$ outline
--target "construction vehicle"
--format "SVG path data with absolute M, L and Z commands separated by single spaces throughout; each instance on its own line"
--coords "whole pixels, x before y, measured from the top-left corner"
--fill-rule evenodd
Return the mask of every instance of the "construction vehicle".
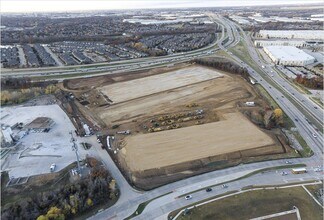
M 186 107 L 190 108 L 193 107 L 197 107 L 199 105 L 196 103 L 189 103 L 191 104 L 187 104 Z
M 54 172 L 56 167 L 56 164 L 54 162 L 50 167 L 50 172 Z
M 122 134 L 127 135 L 131 134 L 130 130 L 126 130 L 122 131 L 117 131 L 116 133 L 118 134 Z

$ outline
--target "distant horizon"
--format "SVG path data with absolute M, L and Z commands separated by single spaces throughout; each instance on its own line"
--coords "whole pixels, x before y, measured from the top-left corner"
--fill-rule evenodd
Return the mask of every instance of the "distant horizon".
M 47 1 L 35 0 L 1 0 L 1 13 L 56 13 L 73 12 L 75 13 L 80 12 L 93 11 L 116 10 L 129 10 L 152 9 L 170 9 L 193 8 L 202 8 L 225 7 L 251 7 L 255 6 L 296 5 L 302 5 L 323 4 L 323 1 L 313 0 L 305 2 L 305 0 L 274 0 L 270 1 L 262 0 L 246 0 L 242 2 L 242 0 L 179 0 L 175 1 L 169 0 L 161 1 L 163 0 L 122 0 L 118 1 L 114 0 L 96 0 L 92 1 L 72 0 L 65 1 L 63 0 L 57 0 L 55 1 L 51 0 Z

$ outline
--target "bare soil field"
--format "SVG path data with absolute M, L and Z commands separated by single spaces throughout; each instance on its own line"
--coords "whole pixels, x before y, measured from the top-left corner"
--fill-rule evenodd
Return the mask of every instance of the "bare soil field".
M 251 93 L 242 82 L 244 80 L 225 75 L 221 78 L 217 78 L 189 85 L 177 88 L 167 90 L 140 97 L 119 103 L 113 104 L 108 107 L 100 107 L 95 109 L 99 117 L 107 124 L 124 124 L 144 117 L 179 111 L 183 111 L 186 105 L 193 102 L 200 104 L 200 108 L 205 105 L 209 105 L 215 107 L 222 107 L 218 110 L 223 110 L 232 108 L 235 106 L 235 102 L 243 98 L 253 98 Z M 201 73 L 206 69 L 210 71 L 208 68 L 200 68 Z M 145 84 L 137 86 L 141 89 L 146 86 Z M 215 71 L 215 75 L 219 75 L 219 71 L 211 70 Z M 187 70 L 189 76 L 192 74 Z
M 295 152 L 288 146 L 285 138 L 279 129 L 266 130 L 258 127 L 263 118 L 260 112 L 267 110 L 270 106 L 258 93 L 256 89 L 240 76 L 193 64 L 184 64 L 170 68 L 160 68 L 144 71 L 98 77 L 88 79 L 72 80 L 65 83 L 65 87 L 74 94 L 82 113 L 89 115 L 105 128 L 99 131 L 115 137 L 111 144 L 112 149 L 108 151 L 128 180 L 137 187 L 143 189 L 149 189 L 190 176 L 247 162 L 284 158 L 287 154 L 291 155 Z M 130 130 L 131 134 L 129 136 L 117 133 L 124 130 Z M 251 101 L 255 102 L 255 107 L 249 107 L 244 104 Z
M 102 87 L 99 89 L 114 103 L 118 103 L 137 98 L 181 87 L 224 76 L 216 71 L 209 69 L 204 68 L 200 66 L 193 66 L 191 67 L 185 68 L 174 71 L 172 71 L 162 74 L 146 77 L 139 79 L 118 83 L 113 84 Z
M 141 134 L 130 136 L 125 139 L 126 145 L 122 152 L 126 159 L 127 164 L 132 171 L 140 171 L 164 167 L 180 163 L 233 152 L 249 149 L 257 148 L 266 146 L 271 148 L 276 143 L 272 139 L 253 124 L 240 113 L 230 113 L 223 116 L 227 119 L 221 121 L 200 125 L 148 134 Z

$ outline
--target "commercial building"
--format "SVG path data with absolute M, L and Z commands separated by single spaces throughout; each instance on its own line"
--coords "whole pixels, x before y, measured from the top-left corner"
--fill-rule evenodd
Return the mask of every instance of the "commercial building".
M 303 51 L 295 47 L 291 46 L 269 46 L 263 48 L 265 52 L 275 64 L 279 65 L 296 66 L 304 66 L 312 63 L 315 62 L 315 58 L 309 55 Z
M 322 30 L 260 30 L 259 35 L 259 37 L 264 38 L 276 38 L 295 39 L 303 39 L 318 40 L 322 40 L 324 35 L 324 31 Z
M 254 43 L 256 47 L 276 46 L 288 46 L 301 47 L 305 47 L 309 44 L 306 41 L 302 40 L 255 40 Z

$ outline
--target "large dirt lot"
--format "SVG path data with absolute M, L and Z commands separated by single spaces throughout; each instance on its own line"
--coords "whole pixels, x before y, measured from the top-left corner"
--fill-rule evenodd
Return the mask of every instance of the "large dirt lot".
M 191 67 L 182 69 L 168 72 L 163 74 L 156 75 L 134 80 L 112 84 L 111 85 L 103 86 L 100 90 L 114 103 L 118 103 L 137 98 L 149 95 L 192 84 L 201 82 L 220 77 L 223 75 L 215 71 L 198 66 Z
M 249 149 L 263 147 L 267 147 L 271 148 L 275 143 L 272 139 L 253 124 L 240 113 L 230 113 L 225 115 L 225 120 L 211 123 L 172 130 L 140 135 L 131 136 L 126 139 L 126 147 L 122 149 L 128 165 L 132 171 L 142 171 L 151 169 L 164 167 L 176 164 L 195 160 L 211 156 L 218 155 Z
M 294 151 L 286 144 L 286 140 L 279 129 L 265 130 L 258 126 L 260 120 L 264 120 L 260 112 L 270 109 L 269 104 L 260 96 L 255 88 L 240 76 L 193 64 L 182 64 L 171 68 L 165 68 L 114 75 L 109 75 L 96 78 L 69 81 L 64 84 L 66 88 L 74 94 L 83 115 L 88 115 L 94 123 L 101 126 L 100 132 L 114 137 L 111 141 L 108 151 L 129 181 L 139 188 L 148 189 L 176 180 L 201 173 L 247 162 L 281 158 Z M 247 106 L 244 102 L 254 102 L 255 106 Z M 130 135 L 121 134 L 122 131 L 130 130 Z

